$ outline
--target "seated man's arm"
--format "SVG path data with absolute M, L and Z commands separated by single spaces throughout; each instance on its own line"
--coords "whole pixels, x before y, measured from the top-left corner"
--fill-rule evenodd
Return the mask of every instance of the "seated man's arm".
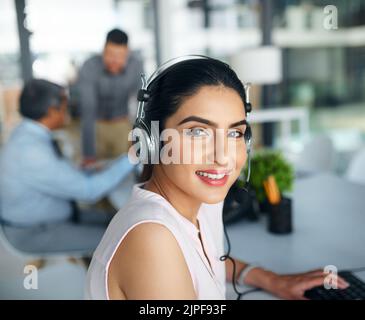
M 35 189 L 50 195 L 65 199 L 71 199 L 90 202 L 95 202 L 114 188 L 132 171 L 133 166 L 129 161 L 127 156 L 123 156 L 114 161 L 109 167 L 97 173 L 89 175 L 75 167 L 67 160 L 63 158 L 59 158 L 48 150 L 40 150 L 36 154 L 33 149 L 25 152 L 23 158 L 18 161 L 22 161 L 22 168 L 24 173 L 21 178 L 23 183 Z

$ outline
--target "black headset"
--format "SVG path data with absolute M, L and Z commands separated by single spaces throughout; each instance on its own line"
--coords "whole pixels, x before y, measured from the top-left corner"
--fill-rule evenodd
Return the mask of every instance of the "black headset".
M 153 161 L 158 161 L 160 148 L 159 135 L 158 129 L 151 126 L 145 121 L 145 103 L 150 99 L 150 93 L 149 89 L 151 84 L 163 74 L 165 74 L 169 71 L 171 67 L 185 61 L 202 59 L 209 60 L 215 60 L 215 59 L 202 55 L 187 55 L 175 58 L 174 58 L 161 65 L 147 80 L 145 74 L 141 74 L 142 86 L 138 92 L 137 99 L 139 101 L 135 123 L 132 132 L 132 140 L 139 142 L 139 148 L 137 151 L 137 155 L 141 163 L 146 164 L 157 163 Z M 248 123 L 245 133 L 246 146 L 248 166 L 248 173 L 246 179 L 246 187 L 249 180 L 250 174 L 250 156 L 252 135 L 251 128 Z M 246 116 L 252 109 L 252 108 L 249 98 L 249 94 L 250 84 L 248 83 L 244 85 L 245 91 L 245 104 L 244 102 Z

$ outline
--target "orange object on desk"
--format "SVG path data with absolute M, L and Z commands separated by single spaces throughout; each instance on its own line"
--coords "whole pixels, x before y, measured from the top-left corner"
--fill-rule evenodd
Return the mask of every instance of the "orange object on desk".
M 274 176 L 272 175 L 271 175 L 263 182 L 265 191 L 269 202 L 270 204 L 275 205 L 281 202 L 281 195 Z

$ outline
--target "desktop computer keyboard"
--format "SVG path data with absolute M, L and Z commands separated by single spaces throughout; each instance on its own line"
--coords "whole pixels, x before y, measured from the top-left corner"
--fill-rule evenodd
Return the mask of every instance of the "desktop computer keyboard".
M 365 300 L 365 283 L 357 277 L 352 273 L 348 271 L 342 271 L 337 274 L 350 284 L 349 288 L 343 289 L 327 289 L 323 286 L 313 288 L 305 292 L 305 297 L 311 300 Z

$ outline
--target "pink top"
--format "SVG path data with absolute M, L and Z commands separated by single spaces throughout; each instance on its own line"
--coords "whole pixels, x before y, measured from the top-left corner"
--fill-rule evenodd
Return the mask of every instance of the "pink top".
M 107 285 L 108 268 L 117 249 L 129 231 L 139 224 L 147 222 L 159 223 L 169 229 L 176 239 L 182 251 L 190 272 L 198 299 L 225 299 L 225 263 L 219 259 L 224 253 L 222 210 L 223 202 L 211 205 L 202 203 L 198 213 L 199 224 L 204 248 L 211 264 L 206 259 L 198 234 L 198 230 L 194 224 L 177 212 L 173 206 L 163 197 L 153 192 L 140 188 L 141 184 L 135 184 L 133 189 L 131 197 L 127 204 L 115 215 L 94 254 L 87 275 L 86 299 L 109 299 Z

